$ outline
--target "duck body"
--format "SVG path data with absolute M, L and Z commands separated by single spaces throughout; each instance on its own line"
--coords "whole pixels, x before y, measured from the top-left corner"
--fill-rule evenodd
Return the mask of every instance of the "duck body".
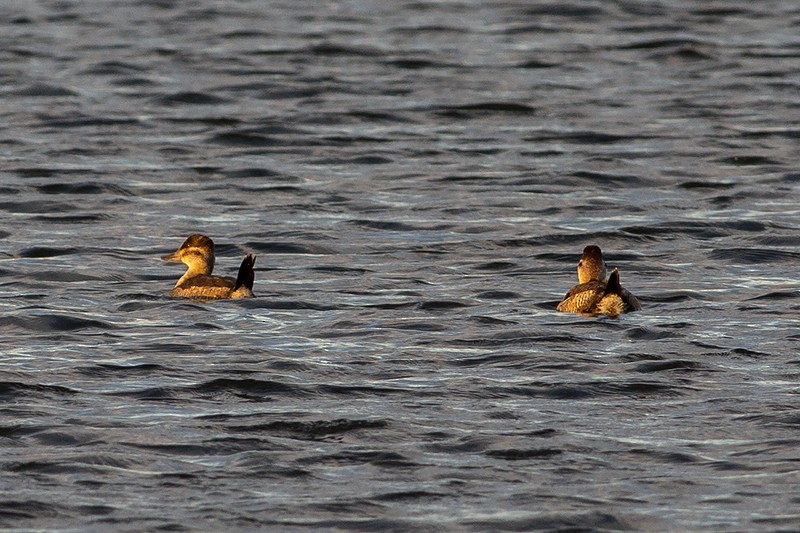
M 581 259 L 578 264 L 578 283 L 569 290 L 557 307 L 557 311 L 594 315 L 602 314 L 613 316 L 632 311 L 641 310 L 641 305 L 635 296 L 621 286 L 619 271 L 615 268 L 606 280 L 607 268 L 599 247 L 592 245 L 585 248 Z
M 252 254 L 245 257 L 240 266 L 237 278 L 212 275 L 215 261 L 214 244 L 210 238 L 204 235 L 196 234 L 189 236 L 177 251 L 161 258 L 166 261 L 180 261 L 187 265 L 187 271 L 177 282 L 174 288 L 169 292 L 169 296 L 199 299 L 231 299 L 253 297 L 254 270 L 255 258 Z

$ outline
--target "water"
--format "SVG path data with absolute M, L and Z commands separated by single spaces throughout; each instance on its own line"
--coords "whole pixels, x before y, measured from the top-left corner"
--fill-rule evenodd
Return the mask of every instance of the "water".
M 800 9 L 791 2 L 342 2 L 144 1 L 132 2 L 16 2 L 0 7 L 0 217 L 0 336 L 3 350 L 0 371 L 0 525 L 4 530 L 115 531 L 203 530 L 542 531 L 796 531 L 800 526 L 798 303 L 798 114 Z M 174 300 L 165 296 L 183 268 L 158 260 L 194 232 L 208 233 L 217 242 L 217 272 L 232 275 L 246 252 L 257 256 L 255 300 L 203 303 Z M 597 243 L 645 310 L 613 320 L 555 313 L 555 304 L 571 285 L 582 248 Z

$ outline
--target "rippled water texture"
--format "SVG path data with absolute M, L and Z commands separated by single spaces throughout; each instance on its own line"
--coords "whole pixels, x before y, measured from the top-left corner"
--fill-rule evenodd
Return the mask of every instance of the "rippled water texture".
M 795 531 L 800 529 L 800 362 L 798 347 L 800 8 L 795 1 L 404 2 L 176 1 L 40 1 L 4 3 L 0 9 L 0 284 L 0 528 L 45 531 L 161 531 L 356 530 L 383 531 Z M 217 241 L 217 272 L 232 276 L 245 253 L 257 254 L 256 299 L 202 303 L 167 298 L 183 267 L 159 260 L 194 232 L 206 233 Z M 645 308 L 616 320 L 555 313 L 555 304 L 573 283 L 582 248 L 597 243 Z

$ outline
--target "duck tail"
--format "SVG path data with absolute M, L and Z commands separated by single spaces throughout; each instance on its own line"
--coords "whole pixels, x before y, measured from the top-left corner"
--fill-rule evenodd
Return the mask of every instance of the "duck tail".
M 623 290 L 621 286 L 619 273 L 617 268 L 614 268 L 609 277 L 606 286 L 605 290 L 604 295 L 617 295 L 621 296 Z
M 619 273 L 616 267 L 609 276 L 603 296 L 598 304 L 597 309 L 599 313 L 608 315 L 613 318 L 625 312 L 625 303 L 623 297 L 623 290 L 620 283 Z
M 243 286 L 252 291 L 254 283 L 254 272 L 255 256 L 249 253 L 243 260 L 240 266 L 233 291 L 235 291 Z

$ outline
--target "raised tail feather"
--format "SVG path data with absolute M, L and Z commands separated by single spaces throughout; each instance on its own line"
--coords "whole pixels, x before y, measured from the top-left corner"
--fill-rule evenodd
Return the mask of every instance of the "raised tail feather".
M 611 317 L 616 317 L 625 311 L 625 302 L 623 296 L 623 290 L 620 283 L 619 273 L 616 267 L 609 276 L 603 296 L 597 306 L 597 311 L 602 314 L 605 314 Z
M 240 266 L 233 291 L 235 291 L 243 286 L 252 291 L 254 283 L 254 271 L 255 257 L 249 253 L 243 260 Z
M 610 275 L 606 284 L 604 295 L 618 295 L 622 296 L 622 290 L 619 273 L 617 268 L 614 268 Z

